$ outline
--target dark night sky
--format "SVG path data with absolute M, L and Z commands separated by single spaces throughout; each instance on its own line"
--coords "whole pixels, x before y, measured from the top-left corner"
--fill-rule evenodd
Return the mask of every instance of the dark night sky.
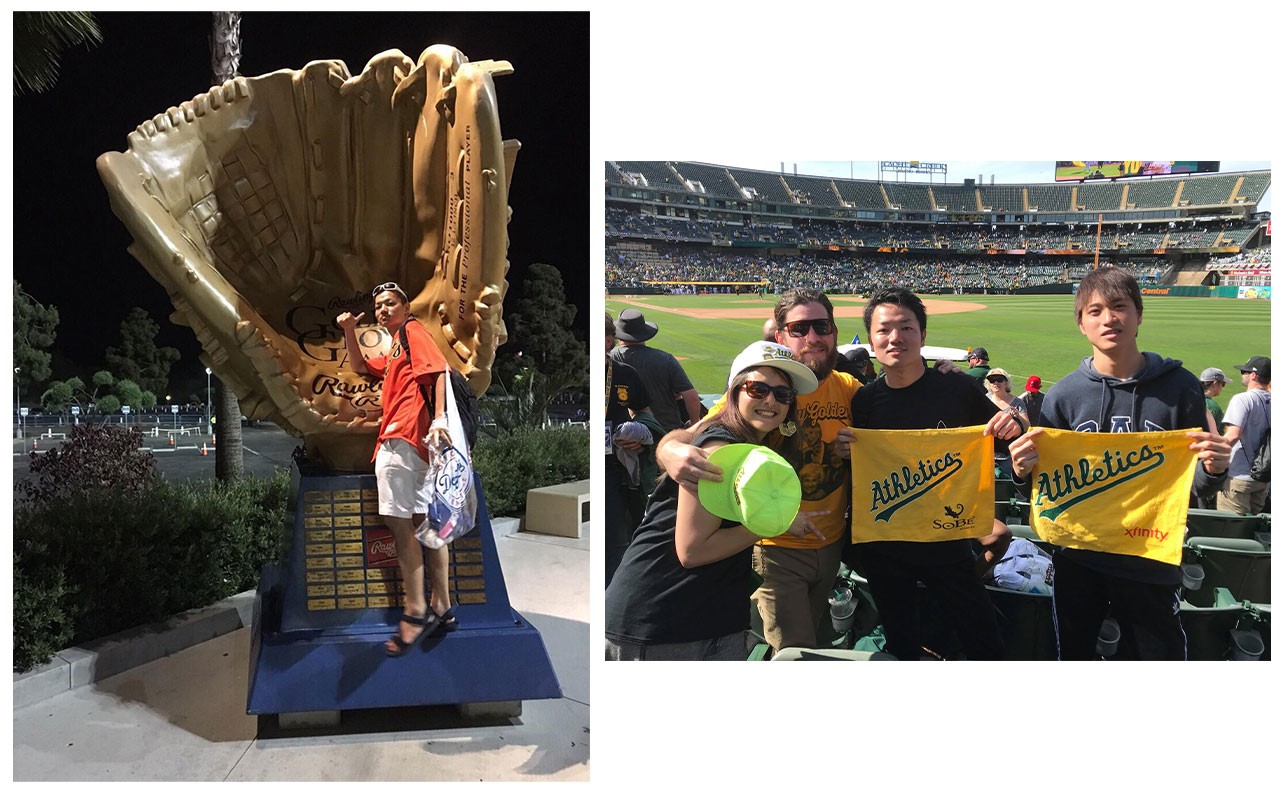
M 46 94 L 14 97 L 14 277 L 39 301 L 57 306 L 61 317 L 56 348 L 79 366 L 95 369 L 104 362 L 103 349 L 119 342 L 119 323 L 133 305 L 145 307 L 161 325 L 160 342 L 183 353 L 170 381 L 197 381 L 202 392 L 204 374 L 194 333 L 167 320 L 172 307 L 163 289 L 126 250 L 131 236 L 111 211 L 94 163 L 100 153 L 125 150 L 127 134 L 143 121 L 208 89 L 211 82 L 209 13 L 98 13 L 103 44 L 64 53 L 58 85 Z M 494 78 L 503 138 L 522 142 L 508 197 L 514 213 L 510 225 L 508 311 L 520 293 L 520 278 L 530 262 L 550 263 L 563 271 L 569 296 L 578 308 L 577 330 L 585 332 L 588 303 L 589 219 L 589 19 L 587 13 L 244 13 L 240 73 L 252 77 L 283 68 L 298 69 L 311 60 L 339 59 L 354 76 L 377 53 L 397 47 L 413 60 L 431 43 L 452 44 L 473 60 L 508 60 L 516 71 Z

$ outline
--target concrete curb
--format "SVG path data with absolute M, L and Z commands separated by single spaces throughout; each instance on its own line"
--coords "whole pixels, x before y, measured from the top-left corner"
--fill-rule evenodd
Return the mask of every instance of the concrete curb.
M 14 673 L 13 692 L 13 709 L 25 707 L 69 690 L 84 686 L 250 625 L 256 590 L 250 590 L 227 598 L 213 605 L 188 611 L 162 622 L 136 628 L 58 652 L 50 662 L 21 674 Z

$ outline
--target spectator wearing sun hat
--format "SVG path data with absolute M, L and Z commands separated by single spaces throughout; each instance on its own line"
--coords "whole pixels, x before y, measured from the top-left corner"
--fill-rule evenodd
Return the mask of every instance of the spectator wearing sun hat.
M 709 451 L 709 460 L 724 469 L 720 482 L 705 480 L 687 487 L 668 474 L 659 479 L 640 523 L 606 591 L 605 612 L 606 660 L 745 660 L 749 646 L 752 547 L 763 537 L 807 533 L 807 526 L 795 522 L 803 492 L 793 464 L 778 453 L 799 457 L 794 438 L 774 431 L 796 421 L 798 396 L 818 389 L 818 378 L 786 346 L 760 341 L 747 346 L 733 361 L 723 409 L 693 426 L 694 446 Z
M 658 334 L 658 325 L 646 321 L 642 313 L 635 309 L 626 309 L 620 313 L 615 323 L 617 346 L 610 353 L 611 357 L 632 367 L 639 375 L 650 398 L 650 410 L 666 432 L 686 426 L 685 420 L 681 417 L 677 402 L 682 404 L 690 422 L 698 420 L 701 416 L 701 405 L 697 392 L 676 358 L 668 352 L 650 346 L 646 343 Z

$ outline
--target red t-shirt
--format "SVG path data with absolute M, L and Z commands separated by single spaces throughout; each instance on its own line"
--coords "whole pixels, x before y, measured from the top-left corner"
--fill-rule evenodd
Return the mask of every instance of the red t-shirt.
M 400 438 L 414 445 L 423 461 L 428 459 L 428 452 L 422 442 L 433 418 L 424 411 L 425 404 L 419 383 L 430 391 L 434 397 L 435 377 L 446 370 L 447 364 L 426 328 L 417 320 L 406 320 L 405 328 L 412 354 L 412 366 L 401 348 L 399 331 L 393 333 L 389 355 L 366 359 L 365 364 L 371 374 L 383 379 L 382 401 L 383 413 L 378 439 L 372 459 L 376 459 L 377 452 L 382 442 L 394 438 Z

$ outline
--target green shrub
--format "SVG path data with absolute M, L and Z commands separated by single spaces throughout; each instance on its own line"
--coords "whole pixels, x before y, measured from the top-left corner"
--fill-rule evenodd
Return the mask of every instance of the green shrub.
M 14 665 L 16 671 L 23 671 L 46 661 L 56 652 L 64 648 L 71 638 L 73 631 L 72 622 L 67 612 L 69 594 L 62 570 L 56 565 L 50 565 L 46 547 L 35 543 L 15 543 L 13 574 L 13 599 Z
M 583 428 L 571 427 L 557 427 L 548 429 L 522 429 L 501 438 L 483 438 L 473 450 L 473 463 L 481 478 L 491 515 L 522 515 L 525 508 L 525 494 L 529 489 L 589 478 L 588 432 Z
M 64 495 L 15 509 L 15 611 L 31 615 L 28 624 L 15 623 L 15 668 L 21 670 L 42 662 L 67 643 L 64 634 L 56 632 L 61 618 L 74 627 L 69 640 L 78 644 L 210 604 L 256 585 L 261 565 L 281 559 L 290 528 L 287 499 L 290 488 L 289 474 L 282 472 L 269 480 L 245 478 L 226 483 L 177 485 L 154 478 L 137 492 L 98 489 Z

